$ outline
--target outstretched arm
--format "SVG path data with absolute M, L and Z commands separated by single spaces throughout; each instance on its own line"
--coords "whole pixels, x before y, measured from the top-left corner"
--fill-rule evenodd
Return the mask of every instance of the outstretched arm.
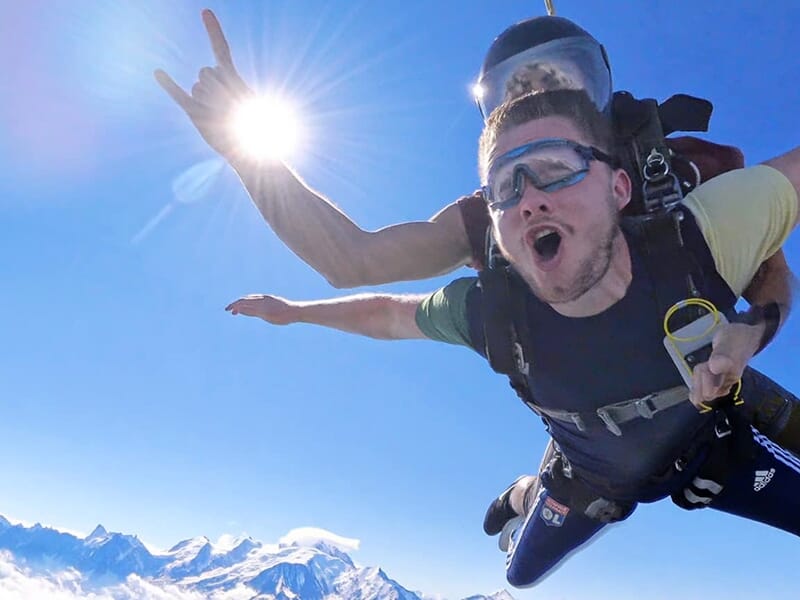
M 794 293 L 798 288 L 800 282 L 790 268 L 782 248 L 760 266 L 753 279 L 743 293 L 743 297 L 753 306 L 765 306 L 772 303 L 778 304 L 780 312 L 780 318 L 777 324 L 777 330 L 784 324 L 791 310 Z
M 456 203 L 450 204 L 429 220 L 397 224 L 373 232 L 363 230 L 330 201 L 311 189 L 287 166 L 283 164 L 264 166 L 238 161 L 233 164 L 256 206 L 264 219 L 286 245 L 338 289 L 433 277 L 449 272 L 468 263 L 471 255 L 469 242 L 459 207 Z
M 765 164 L 778 170 L 788 179 L 795 189 L 798 204 L 800 204 L 800 146 L 786 153 L 765 162 Z M 797 218 L 794 224 L 795 228 L 800 220 L 800 209 L 797 213 Z
M 225 310 L 235 314 L 258 317 L 275 325 L 286 325 L 292 323 L 310 323 L 324 326 L 377 339 L 391 340 L 404 339 L 426 339 L 416 323 L 416 309 L 425 296 L 415 295 L 364 294 L 332 299 L 312 301 L 292 301 L 275 296 L 258 294 L 244 297 L 228 305 Z
M 458 206 L 453 203 L 428 221 L 396 225 L 373 232 L 364 231 L 328 200 L 308 187 L 289 167 L 279 162 L 260 162 L 242 152 L 230 126 L 231 116 L 240 105 L 254 94 L 235 68 L 229 47 L 217 18 L 210 10 L 204 10 L 202 16 L 216 61 L 215 66 L 202 68 L 189 94 L 165 72 L 159 69 L 155 74 L 156 80 L 186 113 L 205 141 L 234 167 L 263 218 L 292 250 L 336 287 L 349 287 L 432 277 L 452 270 L 467 263 L 470 258 L 470 246 Z

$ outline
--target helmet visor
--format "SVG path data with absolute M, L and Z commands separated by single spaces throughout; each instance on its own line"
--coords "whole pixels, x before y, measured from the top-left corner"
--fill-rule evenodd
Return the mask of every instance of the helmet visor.
M 585 37 L 570 37 L 551 41 L 534 47 L 512 56 L 496 65 L 483 74 L 475 87 L 475 96 L 484 120 L 502 103 L 532 91 L 544 91 L 560 89 L 584 89 L 600 111 L 605 111 L 611 98 L 611 77 L 602 48 L 594 39 Z

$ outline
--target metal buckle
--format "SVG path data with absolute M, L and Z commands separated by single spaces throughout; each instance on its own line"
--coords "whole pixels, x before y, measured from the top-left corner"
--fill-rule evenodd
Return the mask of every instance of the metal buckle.
M 569 417 L 575 425 L 580 432 L 583 432 L 587 429 L 579 413 L 569 413 Z
M 622 431 L 605 408 L 599 408 L 595 411 L 598 416 L 604 423 L 607 429 L 615 435 L 620 436 L 622 435 Z
M 562 472 L 564 476 L 569 479 L 572 479 L 573 473 L 571 464 L 562 454 L 561 458 Z
M 717 418 L 714 427 L 716 436 L 719 440 L 732 434 L 732 428 L 728 419 L 725 415 L 719 413 L 722 418 Z
M 653 393 L 641 398 L 635 400 L 633 404 L 638 414 L 645 419 L 652 419 L 654 415 L 658 410 L 652 402 L 657 395 Z
M 529 364 L 526 362 L 523 349 L 519 342 L 514 342 L 512 346 L 512 351 L 516 366 L 519 372 L 525 375 L 529 375 Z
M 664 178 L 670 173 L 670 166 L 663 154 L 653 147 L 646 159 L 642 172 L 644 179 L 649 182 Z

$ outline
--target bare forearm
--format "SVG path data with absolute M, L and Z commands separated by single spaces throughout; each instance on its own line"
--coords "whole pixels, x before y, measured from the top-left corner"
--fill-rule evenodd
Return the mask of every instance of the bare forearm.
M 764 163 L 780 171 L 790 182 L 793 186 L 798 197 L 798 201 L 800 204 L 800 146 L 784 154 L 767 161 Z M 795 223 L 795 228 L 800 220 L 800 211 L 799 209 Z
M 780 319 L 779 328 L 786 320 L 791 310 L 794 293 L 798 286 L 798 281 L 788 265 L 783 251 L 780 250 L 762 264 L 748 287 L 743 293 L 743 297 L 752 305 L 765 306 L 771 303 L 777 303 L 780 309 Z
M 365 232 L 331 203 L 308 187 L 286 166 L 276 163 L 260 163 L 244 154 L 241 142 L 231 128 L 230 115 L 256 96 L 237 71 L 221 26 L 212 11 L 204 10 L 202 16 L 216 61 L 215 67 L 202 67 L 190 93 L 183 89 L 165 72 L 159 69 L 154 74 L 159 84 L 184 111 L 205 141 L 234 167 L 263 217 L 287 246 L 338 288 L 430 277 L 449 271 L 469 261 L 470 249 L 463 223 L 446 209 L 429 222 L 398 225 L 375 232 Z
M 332 203 L 311 189 L 285 165 L 258 166 L 253 164 L 234 165 L 254 203 L 266 221 L 287 246 L 328 280 L 334 287 L 343 288 L 433 277 L 450 271 L 466 263 L 469 257 L 469 245 L 459 217 L 453 213 L 446 222 L 414 222 L 391 226 L 374 232 L 364 231 Z
M 293 321 L 320 325 L 377 339 L 391 340 L 396 339 L 426 338 L 416 325 L 415 316 L 417 306 L 424 296 L 366 294 L 326 300 L 292 302 Z

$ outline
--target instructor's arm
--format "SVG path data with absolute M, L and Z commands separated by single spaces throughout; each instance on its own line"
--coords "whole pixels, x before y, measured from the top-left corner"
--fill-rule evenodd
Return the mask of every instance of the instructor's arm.
M 800 146 L 786 153 L 765 162 L 765 164 L 780 171 L 789 181 L 794 188 L 796 194 L 798 205 L 797 215 L 794 224 L 795 228 L 800 220 Z
M 161 69 L 155 72 L 156 80 L 186 113 L 205 141 L 225 158 L 237 172 L 260 213 L 284 243 L 336 287 L 351 287 L 396 281 L 426 278 L 446 273 L 470 261 L 470 246 L 458 206 L 453 203 L 427 221 L 396 225 L 373 232 L 364 231 L 332 203 L 306 185 L 288 166 L 279 162 L 260 162 L 242 152 L 230 128 L 230 117 L 240 104 L 254 95 L 235 68 L 230 49 L 216 16 L 208 9 L 201 12 L 215 58 L 214 67 L 203 67 L 189 94 Z
M 471 258 L 470 246 L 459 207 L 454 202 L 428 220 L 395 224 L 373 232 L 362 229 L 334 204 L 310 188 L 286 165 L 259 166 L 233 163 L 252 199 L 264 219 L 286 245 L 337 289 L 429 278 L 447 273 L 467 264 Z

